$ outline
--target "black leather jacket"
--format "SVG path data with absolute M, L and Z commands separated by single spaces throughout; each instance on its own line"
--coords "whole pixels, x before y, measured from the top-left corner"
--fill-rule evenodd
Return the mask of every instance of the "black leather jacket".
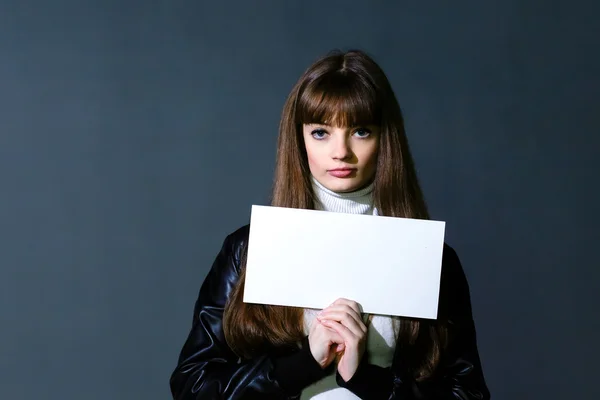
M 195 305 L 192 328 L 181 352 L 178 363 L 171 377 L 170 384 L 173 398 L 179 400 L 206 399 L 299 399 L 299 391 L 290 392 L 284 388 L 274 369 L 282 355 L 267 354 L 250 360 L 240 360 L 229 348 L 224 337 L 222 322 L 224 307 L 230 292 L 238 280 L 242 247 L 248 238 L 250 226 L 246 225 L 227 237 L 211 269 L 202 285 Z M 443 355 L 439 371 L 428 381 L 417 383 L 402 372 L 402 355 L 397 346 L 391 368 L 383 368 L 363 362 L 348 384 L 338 377 L 338 383 L 365 399 L 489 399 L 489 393 L 483 375 L 476 342 L 476 334 L 472 316 L 468 284 L 458 258 L 453 249 L 446 245 L 444 249 L 438 318 L 447 321 L 451 329 L 451 340 Z

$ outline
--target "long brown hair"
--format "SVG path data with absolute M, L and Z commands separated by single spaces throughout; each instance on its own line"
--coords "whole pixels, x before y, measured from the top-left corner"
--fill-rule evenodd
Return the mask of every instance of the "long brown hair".
M 335 52 L 318 60 L 305 71 L 293 88 L 284 105 L 279 130 L 276 165 L 271 204 L 278 207 L 313 209 L 315 201 L 302 131 L 302 124 L 315 123 L 345 126 L 371 124 L 380 126 L 380 135 L 377 168 L 374 179 L 373 202 L 380 215 L 407 218 L 428 219 L 429 215 L 417 177 L 405 132 L 402 114 L 390 83 L 381 69 L 365 52 L 356 51 Z M 240 356 L 246 358 L 277 348 L 296 345 L 304 337 L 303 310 L 298 308 L 251 304 L 242 302 L 245 277 L 245 259 L 243 258 L 240 278 L 231 295 L 225 309 L 224 322 L 225 337 L 231 348 Z M 422 379 L 432 374 L 439 361 L 441 351 L 446 341 L 446 331 L 443 325 L 430 321 L 401 318 L 397 344 L 403 351 L 403 363 L 415 378 Z

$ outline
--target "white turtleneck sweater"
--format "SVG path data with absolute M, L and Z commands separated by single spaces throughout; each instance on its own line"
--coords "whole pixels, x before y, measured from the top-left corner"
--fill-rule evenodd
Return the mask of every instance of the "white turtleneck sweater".
M 318 200 L 314 207 L 319 210 L 347 213 L 377 215 L 377 211 L 373 206 L 372 196 L 373 184 L 354 192 L 346 193 L 339 193 L 329 190 L 313 178 L 313 189 Z M 386 316 L 374 315 L 368 328 L 367 347 L 368 362 L 383 367 L 387 367 L 391 365 L 395 348 L 398 325 L 396 320 Z M 350 391 L 337 385 L 335 371 L 331 374 L 306 388 L 301 395 L 301 399 L 328 400 L 341 400 L 360 399 Z M 308 334 L 319 310 L 306 309 L 304 313 L 304 331 Z

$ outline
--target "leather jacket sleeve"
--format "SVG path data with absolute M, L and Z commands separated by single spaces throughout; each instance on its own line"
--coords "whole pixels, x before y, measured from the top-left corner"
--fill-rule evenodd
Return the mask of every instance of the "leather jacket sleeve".
M 337 383 L 364 399 L 441 400 L 489 400 L 490 396 L 484 377 L 477 347 L 475 326 L 473 321 L 469 289 L 468 283 L 456 252 L 448 245 L 444 247 L 438 320 L 448 324 L 450 341 L 441 358 L 441 363 L 434 375 L 426 381 L 418 382 L 408 376 L 402 376 L 402 352 L 397 350 L 392 368 L 384 368 L 366 363 L 361 364 L 353 377 L 347 383 L 337 374 Z
M 306 386 L 322 377 L 323 372 L 310 353 L 307 347 L 290 355 L 278 357 L 265 355 L 249 360 L 241 360 L 230 348 L 226 342 L 222 325 L 224 308 L 230 293 L 239 278 L 241 253 L 244 242 L 248 237 L 248 226 L 245 226 L 227 237 L 200 289 L 195 306 L 191 330 L 180 354 L 177 366 L 171 376 L 170 385 L 173 398 L 177 400 L 208 399 L 285 399 L 292 398 Z M 292 383 L 285 380 L 288 376 L 294 376 Z

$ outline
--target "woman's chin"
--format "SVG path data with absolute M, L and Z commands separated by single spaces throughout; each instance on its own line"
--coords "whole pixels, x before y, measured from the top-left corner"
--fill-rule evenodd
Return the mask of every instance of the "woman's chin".
M 355 178 L 331 178 L 323 185 L 328 189 L 335 192 L 340 193 L 346 193 L 356 191 L 367 185 Z

